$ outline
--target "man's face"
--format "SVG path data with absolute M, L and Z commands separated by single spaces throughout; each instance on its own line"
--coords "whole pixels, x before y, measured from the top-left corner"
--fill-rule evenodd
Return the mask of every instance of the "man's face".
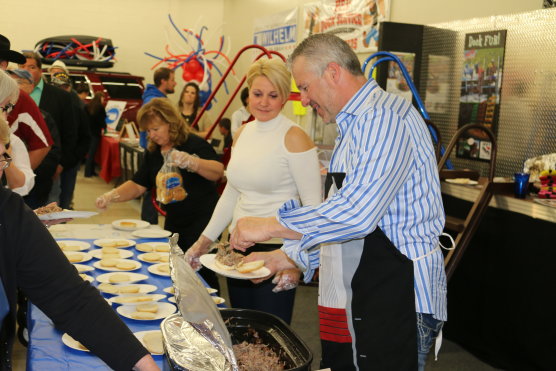
M 1 62 L 0 60 L 0 70 L 4 70 L 3 71 L 7 70 L 7 69 L 9 62 L 7 61 L 2 60 Z
M 176 85 L 175 78 L 175 73 L 171 73 L 168 80 L 162 80 L 162 91 L 166 93 L 164 94 L 172 94 L 174 93 L 174 89 Z
M 31 82 L 26 79 L 20 78 L 15 78 L 15 79 L 18 84 L 19 88 L 28 94 L 31 94 L 34 88 L 34 85 L 30 83 Z
M 35 59 L 31 58 L 27 58 L 26 61 L 25 65 L 20 65 L 20 67 L 30 72 L 33 77 L 35 85 L 37 85 L 42 77 L 42 73 L 41 68 L 39 68 Z
M 302 105 L 314 108 L 325 123 L 334 122 L 337 112 L 334 108 L 334 99 L 335 93 L 328 82 L 327 71 L 321 76 L 315 73 L 310 64 L 305 57 L 297 57 L 292 65 L 292 74 L 295 80 L 296 84 L 300 91 L 301 101 Z

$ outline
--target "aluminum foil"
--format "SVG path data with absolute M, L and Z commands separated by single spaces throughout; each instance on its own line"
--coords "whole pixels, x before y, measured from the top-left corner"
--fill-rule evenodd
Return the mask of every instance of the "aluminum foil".
M 231 371 L 239 370 L 232 348 L 231 338 L 217 307 L 197 275 L 185 260 L 183 252 L 177 244 L 179 235 L 174 233 L 170 239 L 171 252 L 170 259 L 171 276 L 179 313 L 166 318 L 161 325 L 165 348 L 168 356 L 178 370 L 200 370 Z

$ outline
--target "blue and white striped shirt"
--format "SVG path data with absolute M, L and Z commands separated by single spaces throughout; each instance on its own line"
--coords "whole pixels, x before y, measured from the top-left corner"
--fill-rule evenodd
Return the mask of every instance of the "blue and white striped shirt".
M 278 219 L 285 227 L 303 234 L 302 240 L 285 240 L 282 249 L 301 267 L 305 269 L 307 281 L 319 264 L 318 245 L 327 242 L 361 241 L 379 226 L 397 248 L 410 259 L 414 260 L 416 311 L 422 313 L 432 313 L 438 320 L 446 320 L 446 280 L 441 250 L 436 250 L 439 236 L 442 232 L 445 220 L 436 161 L 428 129 L 416 109 L 406 99 L 384 92 L 374 80 L 369 80 L 344 107 L 336 117 L 339 133 L 328 171 L 346 173 L 343 187 L 325 202 L 317 206 L 300 207 L 294 200 L 284 204 L 278 213 Z

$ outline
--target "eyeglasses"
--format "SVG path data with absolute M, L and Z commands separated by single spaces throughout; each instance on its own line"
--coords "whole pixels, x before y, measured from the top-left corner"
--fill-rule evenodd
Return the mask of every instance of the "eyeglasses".
M 4 159 L 0 160 L 0 170 L 4 170 L 9 167 L 12 161 L 12 158 L 6 153 L 2 154 L 3 158 Z
M 8 103 L 4 106 L 0 106 L 0 111 L 5 112 L 7 114 L 11 112 L 15 105 L 12 103 Z

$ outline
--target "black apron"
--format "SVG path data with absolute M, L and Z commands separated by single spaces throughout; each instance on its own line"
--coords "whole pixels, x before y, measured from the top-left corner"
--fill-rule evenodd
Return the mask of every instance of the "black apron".
M 399 251 L 378 226 L 373 232 L 365 237 L 361 258 L 351 282 L 352 298 L 351 304 L 356 360 L 359 370 L 417 370 L 418 366 L 416 319 L 413 262 Z M 322 368 L 330 368 L 334 371 L 355 370 L 353 348 L 353 344 L 322 340 Z M 325 195 L 332 186 L 333 178 L 336 188 L 341 189 L 345 173 L 328 173 L 325 183 Z

